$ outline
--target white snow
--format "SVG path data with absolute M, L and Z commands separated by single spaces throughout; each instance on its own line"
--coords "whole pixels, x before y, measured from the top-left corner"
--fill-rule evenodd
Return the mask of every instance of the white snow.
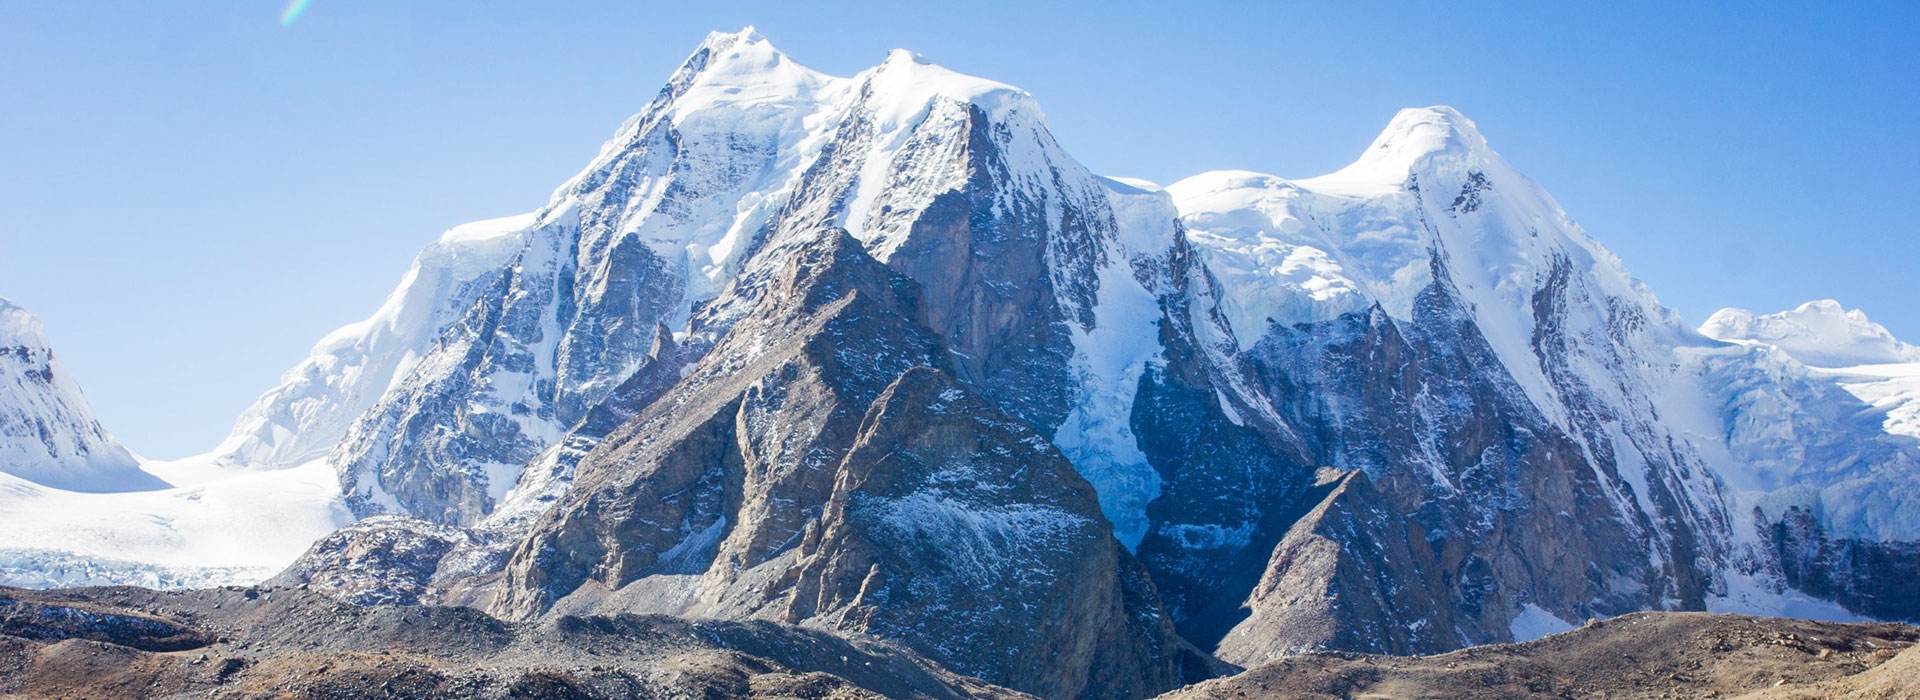
M 1700 333 L 1719 340 L 1748 346 L 1763 345 L 1776 349 L 1809 368 L 1814 376 L 1826 378 L 1885 415 L 1883 425 L 1889 433 L 1920 438 L 1920 348 L 1900 341 L 1881 325 L 1870 321 L 1862 310 L 1848 310 L 1835 300 L 1815 300 L 1788 311 L 1761 315 L 1742 309 L 1722 309 L 1701 326 Z
M 333 332 L 239 419 L 231 436 L 209 456 L 144 466 L 174 486 L 144 493 L 79 494 L 0 474 L 0 582 L 126 582 L 182 585 L 257 580 L 286 565 L 317 538 L 350 521 L 327 452 L 408 378 L 436 369 L 435 340 L 473 304 L 479 284 L 497 273 L 548 274 L 579 264 L 579 300 L 620 292 L 585 268 L 605 261 L 573 250 L 604 250 L 635 237 L 675 266 L 685 290 L 671 326 L 740 275 L 753 238 L 796 206 L 812 206 L 824 225 L 844 225 L 882 261 L 900 247 L 919 211 L 966 183 L 967 128 L 975 108 L 992 122 L 1013 192 L 1058 222 L 1068 206 L 1095 217 L 1097 285 L 1090 328 L 1070 321 L 1076 388 L 1072 410 L 1051 439 L 1095 487 L 1117 537 L 1131 549 L 1145 535 L 1145 505 L 1159 494 L 1161 479 L 1138 448 L 1129 420 L 1139 378 L 1159 357 L 1157 283 L 1133 267 L 1170 252 L 1177 216 L 1215 281 L 1226 330 L 1195 319 L 1208 353 L 1252 347 L 1276 324 L 1311 323 L 1380 306 L 1390 317 L 1408 322 L 1438 260 L 1505 369 L 1549 420 L 1569 425 L 1567 405 L 1533 353 L 1533 295 L 1556 260 L 1567 262 L 1585 298 L 1567 330 L 1584 341 L 1570 365 L 1603 405 L 1623 410 L 1604 432 L 1634 497 L 1613 493 L 1617 508 L 1650 512 L 1646 456 L 1660 436 L 1628 432 L 1622 425 L 1654 416 L 1737 492 L 1724 501 L 1699 483 L 1683 494 L 1697 510 L 1732 512 L 1735 541 L 1751 540 L 1751 506 L 1859 476 L 1820 475 L 1743 462 L 1711 369 L 1731 363 L 1754 369 L 1741 400 L 1771 410 L 1745 417 L 1791 417 L 1808 409 L 1781 387 L 1810 377 L 1832 382 L 1885 414 L 1886 430 L 1920 438 L 1920 352 L 1832 301 L 1764 317 L 1734 309 L 1717 314 L 1700 332 L 1754 349 L 1753 359 L 1695 335 L 1634 281 L 1616 257 L 1585 234 L 1543 190 L 1507 165 L 1465 117 L 1445 106 L 1402 111 L 1354 164 L 1326 176 L 1295 181 L 1248 171 L 1207 172 L 1170 185 L 1089 174 L 1055 144 L 1031 95 L 1008 85 L 954 73 L 903 50 L 850 79 L 822 74 L 795 63 L 750 29 L 708 36 L 705 61 L 676 73 L 666 99 L 628 121 L 593 161 L 534 213 L 456 226 L 420 254 L 397 288 L 371 317 Z M 934 493 L 891 503 L 900 526 L 992 548 L 1008 537 L 1074 525 L 1052 512 L 982 512 Z M 461 466 L 484 477 L 503 514 L 526 519 L 567 486 L 553 444 L 568 426 L 516 414 L 523 433 L 548 446 L 523 484 L 524 465 L 489 461 Z M 553 383 L 556 352 L 566 333 L 549 306 L 541 317 L 533 371 L 489 373 L 477 411 L 498 410 Z M 842 131 L 866 134 L 840 143 L 851 176 L 831 201 L 800 202 L 801 175 Z M 1722 608 L 1776 612 L 1822 608 L 1731 573 Z M 1609 310 L 1645 315 L 1644 333 L 1625 340 L 1621 367 L 1592 346 L 1608 336 Z M 1529 603 L 1512 622 L 1515 639 L 1533 639 L 1572 625 Z M 1912 535 L 1920 516 L 1862 498 L 1880 535 Z M 0 341 L 35 330 L 0 299 Z M 613 211 L 612 221 L 586 241 L 580 212 Z M 1230 376 L 1220 398 L 1233 423 L 1244 421 L 1227 394 L 1254 396 Z M 1794 424 L 1752 426 L 1752 437 L 1792 441 Z M 1282 426 L 1266 401 L 1246 400 L 1252 418 Z M 608 389 L 625 375 L 610 367 L 584 389 Z M 0 444 L 0 466 L 29 463 L 10 444 Z M 1187 532 L 1197 540 L 1231 542 L 1243 532 Z M 1776 363 L 1760 346 L 1814 367 Z M 617 177 L 623 199 L 598 201 Z M 77 388 L 55 393 L 82 408 Z M 398 507 L 375 487 L 371 498 Z
M 1097 273 L 1099 282 L 1092 329 L 1068 322 L 1075 351 L 1072 367 L 1080 386 L 1073 409 L 1053 435 L 1053 442 L 1095 488 L 1103 513 L 1114 523 L 1115 537 L 1130 550 L 1138 546 L 1150 526 L 1145 507 L 1160 494 L 1162 479 L 1140 450 L 1131 426 L 1134 399 L 1148 364 L 1162 361 L 1158 334 L 1162 313 L 1157 295 L 1133 274 L 1135 259 L 1155 260 L 1171 249 L 1175 234 L 1173 208 L 1167 195 L 1132 188 L 1086 173 L 1073 164 L 1068 172 L 1094 184 L 1114 217 L 1110 240 Z M 1063 154 L 1057 158 L 1071 165 Z
M 115 441 L 94 416 L 78 384 L 62 364 L 42 334 L 39 319 L 4 297 L 0 297 L 0 474 L 9 474 L 49 487 L 92 492 L 136 491 L 166 487 L 165 482 L 141 470 L 134 455 Z
M 1374 197 L 1399 191 L 1406 183 L 1407 175 L 1425 170 L 1434 160 L 1483 161 L 1491 154 L 1486 141 L 1473 122 L 1450 106 L 1402 109 L 1355 162 L 1334 173 L 1298 181 L 1302 187 L 1314 192 L 1357 197 Z
M 1284 325 L 1325 320 L 1378 304 L 1394 319 L 1412 320 L 1414 298 L 1433 282 L 1431 261 L 1438 255 L 1474 321 L 1513 378 L 1543 412 L 1563 425 L 1566 419 L 1557 392 L 1547 380 L 1531 346 L 1533 328 L 1532 297 L 1554 259 L 1568 259 L 1575 273 L 1599 285 L 1596 291 L 1641 307 L 1655 320 L 1670 316 L 1626 272 L 1615 256 L 1586 235 L 1541 188 L 1506 164 L 1466 118 L 1447 106 L 1402 110 L 1355 163 L 1330 175 L 1295 181 L 1248 171 L 1219 171 L 1194 176 L 1167 187 L 1203 260 L 1221 281 L 1221 304 L 1243 349 L 1266 335 L 1269 322 Z
M 1847 391 L 1885 415 L 1883 425 L 1887 432 L 1920 439 L 1920 363 L 1895 363 L 1891 364 L 1873 364 L 1839 368 L 1812 368 L 1814 375 L 1828 377 Z
M 870 115 L 882 125 L 883 132 L 917 121 L 928 105 L 940 100 L 956 101 L 981 107 L 990 122 L 1006 122 L 1016 112 L 1044 123 L 1044 117 L 1032 97 L 1024 91 L 1003 83 L 961 74 L 934 64 L 924 56 L 902 49 L 890 51 L 883 64 L 871 71 L 870 87 L 875 93 L 889 96 L 886 102 L 871 109 Z
M 1762 315 L 1743 309 L 1723 309 L 1715 313 L 1698 329 L 1706 336 L 1729 342 L 1766 344 L 1778 348 L 1809 367 L 1840 368 L 1868 365 L 1920 363 L 1920 348 L 1901 342 L 1882 326 L 1873 322 L 1860 310 L 1847 310 L 1838 301 L 1827 299 L 1808 302 L 1792 310 Z
M 292 562 L 316 540 L 353 520 L 340 501 L 340 485 L 332 469 L 319 459 L 294 468 L 249 471 L 221 468 L 210 455 L 173 462 L 149 462 L 144 467 L 178 485 L 164 490 L 129 493 L 78 493 L 44 487 L 0 474 L 0 538 L 0 585 L 87 585 L 109 583 L 193 586 L 251 583 L 269 577 Z
M 1708 612 L 1766 616 L 1776 616 L 1840 622 L 1863 622 L 1871 619 L 1851 613 L 1837 604 L 1810 596 L 1760 576 L 1731 571 L 1726 574 L 1727 591 L 1725 595 L 1708 597 L 1705 602 Z
M 237 421 L 232 434 L 212 451 L 234 465 L 255 468 L 278 468 L 301 464 L 324 455 L 345 436 L 353 421 L 369 409 L 415 365 L 444 327 L 455 320 L 473 298 L 462 289 L 479 277 L 500 267 L 522 248 L 535 216 L 529 214 L 469 223 L 451 229 L 419 254 L 397 288 L 370 318 L 335 330 L 317 343 L 309 357 L 284 375 L 280 385 L 262 395 Z
M 1510 622 L 1510 631 L 1515 642 L 1526 642 L 1572 630 L 1577 626 L 1566 621 L 1532 603 L 1528 603 L 1523 606 L 1521 612 Z
M 1616 455 L 1620 481 L 1600 473 L 1617 510 L 1651 512 L 1649 470 L 1657 464 L 1701 464 L 1708 474 L 1683 478 L 1678 486 L 1691 512 L 1727 518 L 1726 550 L 1756 547 L 1752 510 L 1814 505 L 1836 534 L 1913 540 L 1920 531 L 1919 487 L 1910 472 L 1912 446 L 1881 446 L 1882 431 L 1854 432 L 1842 408 L 1813 384 L 1831 380 L 1885 415 L 1885 433 L 1919 434 L 1920 355 L 1856 313 L 1824 301 L 1767 317 L 1730 309 L 1696 332 L 1658 303 L 1613 254 L 1577 227 L 1546 192 L 1506 164 L 1465 117 L 1446 107 L 1402 111 L 1355 163 L 1327 176 L 1294 181 L 1244 170 L 1200 174 L 1168 186 L 1196 249 L 1219 283 L 1219 305 L 1241 349 L 1253 346 L 1275 325 L 1310 324 L 1377 305 L 1400 323 L 1412 322 L 1414 296 L 1434 282 L 1429 261 L 1439 261 L 1474 323 L 1526 396 L 1550 421 L 1571 429 L 1575 412 L 1602 405 L 1600 445 L 1580 440 L 1590 462 L 1603 449 Z M 1571 354 L 1557 358 L 1586 395 L 1570 406 L 1534 351 L 1536 293 L 1552 281 L 1568 302 L 1558 330 L 1570 339 Z M 1767 345 L 1781 356 L 1734 351 L 1700 334 L 1753 346 Z M 1563 283 L 1547 277 L 1558 263 L 1568 272 Z M 1817 366 L 1808 371 L 1786 355 Z
M 1004 580 L 997 572 L 1014 562 L 1029 561 L 1034 552 L 1058 551 L 1089 528 L 1087 519 L 1050 505 L 1023 503 L 996 505 L 975 505 L 936 488 L 916 491 L 898 499 L 862 498 L 854 503 L 856 508 L 870 511 L 878 522 L 939 554 L 958 575 L 984 584 Z M 1022 578 L 1048 575 L 1046 570 L 1031 569 L 1020 572 Z

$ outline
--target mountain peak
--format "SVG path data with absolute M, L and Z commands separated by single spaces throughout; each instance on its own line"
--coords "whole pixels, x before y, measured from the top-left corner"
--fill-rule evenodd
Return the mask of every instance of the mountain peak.
M 41 333 L 39 319 L 18 304 L 0 296 L 0 472 L 59 489 L 92 492 L 149 490 L 166 487 L 166 483 L 138 469 L 137 460 L 101 427 L 70 374 L 62 366 Z
M 38 318 L 28 312 L 22 307 L 5 297 L 0 297 L 0 345 L 11 345 L 24 344 L 24 339 L 32 338 L 37 340 L 40 334 Z
M 1920 349 L 1896 339 L 1886 328 L 1872 321 L 1860 309 L 1848 310 L 1836 300 L 1824 299 L 1807 302 L 1792 310 L 1763 315 L 1736 308 L 1723 309 L 1713 314 L 1699 330 L 1713 339 L 1746 344 L 1759 343 L 1774 346 L 1800 362 L 1815 367 L 1833 368 L 1875 364 L 1920 362 Z
M 904 123 L 913 119 L 932 100 L 942 98 L 975 105 L 995 121 L 1002 121 L 1015 112 L 1025 113 L 1044 123 L 1044 117 L 1030 94 L 1014 86 L 957 72 L 934 63 L 926 56 L 904 49 L 891 50 L 884 62 L 867 73 L 869 84 L 876 95 L 887 95 L 882 102 L 894 108 L 881 110 L 882 119 Z
M 1486 141 L 1472 121 L 1452 107 L 1440 105 L 1421 108 L 1401 109 L 1369 148 L 1368 155 L 1380 157 L 1393 153 L 1413 155 L 1441 152 L 1467 152 L 1485 148 Z
M 793 61 L 750 25 L 736 32 L 713 32 L 706 37 L 671 78 L 662 94 L 648 110 L 666 108 L 677 123 L 683 125 L 688 116 L 718 108 L 759 113 L 763 115 L 805 113 L 846 80 L 820 73 Z M 724 117 L 719 125 L 731 123 L 736 117 Z
M 707 48 L 717 51 L 724 51 L 742 43 L 765 43 L 766 39 L 754 26 L 748 25 L 737 31 L 733 32 L 711 31 L 701 44 L 701 48 Z
M 1464 165 L 1492 157 L 1487 142 L 1472 121 L 1453 108 L 1446 106 L 1401 109 L 1356 162 L 1332 174 L 1300 181 L 1302 185 L 1320 191 L 1373 191 L 1397 188 L 1405 184 L 1408 177 L 1442 160 Z
M 931 60 L 922 54 L 903 48 L 897 48 L 889 51 L 882 65 L 904 64 L 909 63 L 921 65 L 934 65 Z

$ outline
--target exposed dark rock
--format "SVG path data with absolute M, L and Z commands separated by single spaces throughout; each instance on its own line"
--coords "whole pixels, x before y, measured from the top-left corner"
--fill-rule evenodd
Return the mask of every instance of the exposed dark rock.
M 899 640 L 958 671 L 1047 697 L 1140 698 L 1179 685 L 1182 649 L 1141 568 L 1117 545 L 1092 489 L 1045 439 L 981 401 L 939 370 L 918 367 L 906 373 L 869 407 L 858 438 L 846 457 L 818 525 L 800 545 L 798 578 L 785 608 L 787 617 Z
M 874 261 L 842 231 L 800 248 L 762 284 L 742 285 L 733 292 L 747 308 L 682 382 L 601 443 L 581 464 L 574 488 L 540 523 L 513 558 L 499 610 L 527 618 L 546 610 L 655 610 L 734 618 L 770 618 L 861 632 L 902 642 L 939 661 L 991 680 L 1052 697 L 1138 697 L 1176 686 L 1184 654 L 1203 658 L 1178 642 L 1143 572 L 1114 540 L 1091 488 L 1043 437 L 1003 414 L 944 373 L 945 349 L 925 324 L 917 285 Z
M 1809 511 L 1796 507 L 1786 509 L 1778 520 L 1768 523 L 1763 513 L 1755 512 L 1766 540 L 1770 542 L 1784 581 L 1796 589 L 1881 619 L 1920 620 L 1920 542 L 1883 542 L 1832 536 Z
M 139 650 L 159 652 L 180 651 L 203 647 L 213 642 L 211 636 L 180 621 L 162 616 L 92 604 L 85 601 L 44 601 L 25 591 L 0 588 L 0 635 L 48 643 L 71 639 L 104 642 Z

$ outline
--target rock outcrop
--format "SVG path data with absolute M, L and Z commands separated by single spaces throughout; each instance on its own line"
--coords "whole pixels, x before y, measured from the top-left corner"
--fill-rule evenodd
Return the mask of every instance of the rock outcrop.
M 553 610 L 642 610 L 715 617 L 772 619 L 895 639 L 951 668 L 1046 697 L 1140 697 L 1177 686 L 1183 667 L 1207 669 L 1205 658 L 1179 643 L 1144 572 L 1114 539 L 1094 491 L 1044 437 L 992 406 L 947 374 L 944 345 L 927 326 L 918 285 L 873 260 L 852 237 L 837 229 L 799 247 L 760 284 L 738 284 L 713 305 L 739 315 L 681 382 L 582 459 L 573 489 L 539 522 L 513 558 L 497 609 L 522 619 Z

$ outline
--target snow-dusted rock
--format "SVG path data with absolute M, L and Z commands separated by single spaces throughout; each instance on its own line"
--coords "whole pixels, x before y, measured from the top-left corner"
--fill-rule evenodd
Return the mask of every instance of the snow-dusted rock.
M 948 352 L 929 327 L 918 285 L 875 261 L 843 230 L 801 240 L 779 265 L 734 284 L 713 308 L 737 307 L 733 321 L 679 384 L 601 442 L 582 462 L 573 489 L 539 521 L 514 555 L 496 610 L 511 617 L 610 609 L 803 622 L 897 639 L 953 668 L 1048 697 L 1138 697 L 1173 687 L 1183 653 L 1142 571 L 1113 538 L 1093 490 L 1039 433 L 1002 413 L 947 375 Z
M 1218 281 L 1217 304 L 1272 402 L 1321 463 L 1366 473 L 1366 487 L 1339 489 L 1340 527 L 1313 536 L 1345 541 L 1322 578 L 1292 576 L 1279 552 L 1249 603 L 1253 624 L 1284 636 L 1284 644 L 1236 628 L 1218 652 L 1242 664 L 1292 648 L 1335 647 L 1417 652 L 1509 638 L 1516 617 L 1537 610 L 1567 620 L 1638 609 L 1718 606 L 1758 578 L 1777 593 L 1787 587 L 1772 529 L 1787 507 L 1811 508 L 1822 528 L 1883 541 L 1920 540 L 1909 514 L 1913 448 L 1835 412 L 1833 399 L 1775 356 L 1719 345 L 1682 324 L 1629 275 L 1618 259 L 1572 223 L 1551 198 L 1505 163 L 1465 117 L 1445 107 L 1402 111 L 1356 163 L 1330 176 L 1294 181 L 1246 172 L 1207 173 L 1169 186 L 1201 259 Z M 1790 319 L 1724 313 L 1708 326 L 1778 341 L 1811 357 L 1902 357 L 1909 351 L 1858 315 L 1807 306 Z M 1302 604 L 1338 622 L 1298 625 Z M 1920 611 L 1878 604 L 1873 615 L 1912 616 Z M 1351 576 L 1353 568 L 1393 574 Z
M 112 438 L 93 415 L 75 380 L 57 358 L 41 332 L 39 319 L 11 301 L 0 297 L 0 471 L 40 484 L 64 490 L 87 492 L 137 491 L 164 488 L 167 483 L 141 470 L 135 457 Z

